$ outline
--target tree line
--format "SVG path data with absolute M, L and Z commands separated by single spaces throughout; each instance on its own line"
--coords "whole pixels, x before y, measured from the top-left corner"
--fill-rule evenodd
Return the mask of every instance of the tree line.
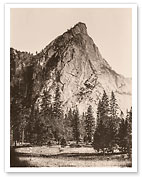
M 29 110 L 23 108 L 21 102 L 16 100 L 12 106 L 12 117 L 11 121 L 13 136 L 14 141 L 24 141 L 33 144 L 43 145 L 44 144 L 52 144 L 52 141 L 55 141 L 59 144 L 63 142 L 75 142 L 77 145 L 81 142 L 92 145 L 98 152 L 113 151 L 119 147 L 120 152 L 127 152 L 131 153 L 132 141 L 132 108 L 128 111 L 125 118 L 122 111 L 118 115 L 118 105 L 115 96 L 114 92 L 112 91 L 110 99 L 104 90 L 102 97 L 99 101 L 97 107 L 97 114 L 95 119 L 93 112 L 93 109 L 91 105 L 88 105 L 87 111 L 80 115 L 77 105 L 74 109 L 69 109 L 64 115 L 61 99 L 60 88 L 58 84 L 55 91 L 55 95 L 52 101 L 50 93 L 45 89 L 42 93 L 40 103 L 34 105 L 30 112 L 30 117 L 29 114 Z
M 128 111 L 127 109 L 127 114 L 125 119 L 122 110 L 119 116 L 118 111 L 118 106 L 117 101 L 115 97 L 114 92 L 111 93 L 111 96 L 110 101 L 105 91 L 104 92 L 102 98 L 99 102 L 98 104 L 97 111 L 97 123 L 96 128 L 93 139 L 93 147 L 99 151 L 100 150 L 102 150 L 104 154 L 105 152 L 105 150 L 111 151 L 112 152 L 119 147 L 119 150 L 122 152 L 127 152 L 130 154 L 131 149 L 132 145 L 132 108 Z

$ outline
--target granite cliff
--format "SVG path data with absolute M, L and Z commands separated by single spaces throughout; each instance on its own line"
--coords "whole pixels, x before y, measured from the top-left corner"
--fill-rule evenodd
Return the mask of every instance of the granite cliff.
M 49 91 L 53 96 L 58 82 L 60 88 L 62 103 L 62 105 L 65 112 L 70 108 L 74 108 L 77 104 L 80 114 L 87 110 L 88 106 L 92 105 L 95 114 L 96 112 L 96 107 L 98 103 L 100 96 L 101 98 L 104 89 L 107 93 L 109 97 L 112 90 L 115 94 L 120 110 L 126 112 L 126 109 L 131 107 L 132 102 L 131 93 L 131 79 L 125 77 L 113 70 L 106 60 L 102 57 L 100 52 L 97 46 L 94 42 L 92 38 L 87 34 L 87 26 L 83 23 L 80 22 L 72 28 L 58 37 L 38 53 L 35 55 L 29 54 L 31 53 L 17 51 L 16 49 L 11 48 L 10 54 L 11 64 L 11 89 L 15 90 L 18 85 L 21 85 L 21 91 L 25 102 L 29 102 L 29 108 L 32 105 L 37 105 L 41 101 L 41 97 L 42 93 L 45 89 Z

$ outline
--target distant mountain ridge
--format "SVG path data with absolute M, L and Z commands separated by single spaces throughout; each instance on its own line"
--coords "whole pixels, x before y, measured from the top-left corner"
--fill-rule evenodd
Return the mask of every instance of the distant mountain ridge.
M 11 75 L 11 89 L 15 89 L 18 84 L 20 84 L 22 88 L 23 95 L 29 103 L 29 105 L 37 106 L 40 101 L 43 90 L 49 90 L 52 96 L 54 95 L 57 84 L 59 84 L 60 88 L 62 103 L 65 112 L 70 108 L 74 108 L 77 104 L 80 114 L 87 110 L 88 106 L 92 105 L 95 114 L 98 102 L 101 97 L 104 89 L 110 97 L 111 91 L 115 93 L 120 110 L 124 112 L 131 107 L 132 101 L 132 82 L 130 78 L 126 78 L 114 71 L 105 59 L 101 55 L 98 48 L 92 39 L 88 34 L 86 25 L 80 22 L 72 28 L 58 37 L 45 47 L 42 51 L 35 55 L 25 52 L 21 52 L 11 48 L 10 53 Z

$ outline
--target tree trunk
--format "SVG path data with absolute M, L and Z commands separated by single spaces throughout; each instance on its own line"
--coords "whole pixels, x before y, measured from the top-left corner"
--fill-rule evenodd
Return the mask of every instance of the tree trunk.
M 24 128 L 22 131 L 22 145 L 24 143 L 25 133 L 24 132 Z
M 105 149 L 103 147 L 103 156 L 105 156 Z
M 17 146 L 17 142 L 16 139 L 14 145 L 15 143 L 15 148 Z

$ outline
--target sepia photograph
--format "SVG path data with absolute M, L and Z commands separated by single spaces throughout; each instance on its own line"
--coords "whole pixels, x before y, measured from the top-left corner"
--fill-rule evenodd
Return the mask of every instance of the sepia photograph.
M 7 134 L 8 156 L 9 169 L 37 169 L 46 170 L 54 168 L 59 169 L 70 167 L 74 169 L 89 169 L 100 171 L 104 168 L 111 172 L 114 169 L 130 172 L 136 170 L 137 150 L 137 133 L 136 100 L 136 85 L 134 86 L 136 78 L 136 65 L 137 61 L 136 48 L 136 26 L 134 26 L 136 19 L 136 5 L 103 5 L 59 5 L 31 5 L 7 6 L 9 29 L 9 41 L 7 57 L 7 61 L 9 61 L 9 83 L 10 96 L 9 103 L 9 117 L 7 117 L 6 126 L 10 130 Z

